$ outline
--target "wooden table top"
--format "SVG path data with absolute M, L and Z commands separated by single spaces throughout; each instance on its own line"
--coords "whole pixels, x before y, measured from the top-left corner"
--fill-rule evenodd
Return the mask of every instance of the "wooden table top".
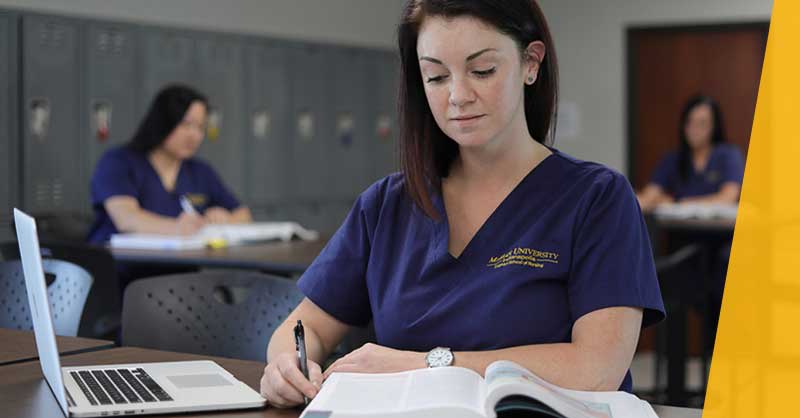
M 63 416 L 59 406 L 42 375 L 39 362 L 27 362 L 0 367 L 0 409 L 4 417 L 50 418 Z M 98 365 L 166 361 L 201 360 L 213 360 L 257 391 L 265 364 L 258 362 L 162 351 L 128 347 L 123 347 L 62 357 L 62 366 Z M 279 418 L 297 418 L 301 411 L 297 409 L 283 410 L 268 407 L 260 409 L 190 414 L 176 414 L 175 417 L 213 417 L 220 416 L 250 418 L 260 417 Z M 158 415 L 164 417 L 171 415 Z
M 35 343 L 35 338 L 32 331 L 26 331 L 4 328 L 0 328 L 0 341 L 2 345 L 2 349 L 0 349 L 0 366 L 21 362 L 34 360 L 38 360 L 38 352 Z M 69 355 L 89 351 L 113 348 L 115 343 L 111 341 L 74 337 L 65 337 L 57 336 L 57 343 L 60 355 Z
M 42 376 L 39 362 L 27 362 L 3 366 L 0 370 L 0 409 L 5 417 L 28 417 L 33 418 L 62 416 L 60 409 L 53 395 Z M 213 357 L 129 347 L 123 347 L 87 353 L 77 354 L 62 358 L 62 366 L 71 366 L 113 364 L 164 361 L 207 360 L 215 361 L 238 378 L 256 390 L 259 389 L 260 380 L 265 364 L 260 362 Z M 178 417 L 212 417 L 223 416 L 247 418 L 265 417 L 274 418 L 296 418 L 301 414 L 299 409 L 282 410 L 270 407 L 261 409 L 174 415 Z M 654 409 L 660 418 L 701 418 L 702 410 L 654 405 Z

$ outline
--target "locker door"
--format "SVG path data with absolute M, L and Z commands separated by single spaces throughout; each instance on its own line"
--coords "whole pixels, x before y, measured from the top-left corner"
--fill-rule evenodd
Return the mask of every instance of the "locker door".
M 85 54 L 82 74 L 84 93 L 81 99 L 81 147 L 84 151 L 81 176 L 84 187 L 80 190 L 83 211 L 91 211 L 89 191 L 89 183 L 97 161 L 104 152 L 110 148 L 128 142 L 133 135 L 138 124 L 136 117 L 136 99 L 138 75 L 137 58 L 137 33 L 134 27 L 127 25 L 112 23 L 91 22 L 86 27 L 83 42 Z
M 266 219 L 278 219 L 280 208 L 288 203 L 288 189 L 287 184 L 291 178 L 290 170 L 291 164 L 287 161 L 290 153 L 289 140 L 291 129 L 290 116 L 289 75 L 287 59 L 287 49 L 275 43 L 257 43 L 248 45 L 246 56 L 245 99 L 246 103 L 245 114 L 248 120 L 245 124 L 246 152 L 245 158 L 247 185 L 246 199 L 249 205 Z
M 137 106 L 139 111 L 135 120 L 139 121 L 149 107 L 157 92 L 167 84 L 178 82 L 196 87 L 199 81 L 197 76 L 195 54 L 195 42 L 190 33 L 183 31 L 179 31 L 148 27 L 141 27 L 141 47 L 142 73 L 140 95 L 137 99 Z
M 17 203 L 19 180 L 18 169 L 17 100 L 18 95 L 17 86 L 17 19 L 14 15 L 2 13 L 0 17 L 0 229 L 10 233 L 9 224 L 12 215 L 11 208 Z
M 397 147 L 399 128 L 397 124 L 397 112 L 396 105 L 399 71 L 399 60 L 394 53 L 386 52 L 380 52 L 375 54 L 372 61 L 371 80 L 372 104 L 371 126 L 372 134 L 372 158 L 373 164 L 372 171 L 373 179 L 381 178 L 399 169 Z
M 245 120 L 242 109 L 243 105 L 243 43 L 238 38 L 202 34 L 197 41 L 197 88 L 209 98 L 208 127 L 206 137 L 197 155 L 209 162 L 219 174 L 227 186 L 241 199 L 244 191 L 244 165 L 242 159 L 242 149 L 244 145 L 242 128 Z
M 81 159 L 79 135 L 79 99 L 80 95 L 79 46 L 79 27 L 76 21 L 60 18 L 41 16 L 24 16 L 23 21 L 23 77 L 22 94 L 24 169 L 24 188 L 23 195 L 25 208 L 32 212 L 68 210 L 77 210 L 80 205 L 79 191 L 85 187 L 76 171 Z
M 331 232 L 329 216 L 327 212 L 331 205 L 330 203 L 322 203 L 316 201 L 314 202 L 308 202 L 294 203 L 289 206 L 288 214 L 289 218 L 288 220 L 298 222 L 304 227 L 320 232 L 324 235 Z
M 337 50 L 332 58 L 331 86 L 332 90 L 332 115 L 334 119 L 334 136 L 332 141 L 333 149 L 331 155 L 332 175 L 328 178 L 333 181 L 330 187 L 338 201 L 351 201 L 371 183 L 371 177 L 367 150 L 370 133 L 368 126 L 368 99 L 367 86 L 368 59 L 363 51 L 342 48 Z
M 325 227 L 322 231 L 329 234 L 333 234 L 341 225 L 344 221 L 353 205 L 354 201 L 338 201 L 331 204 L 326 208 L 326 223 Z
M 320 46 L 306 45 L 292 49 L 290 54 L 292 110 L 290 120 L 292 124 L 291 147 L 292 151 L 291 168 L 291 193 L 295 200 L 303 202 L 316 202 L 335 196 L 329 187 L 330 167 L 330 144 L 332 140 L 332 120 L 330 113 L 329 86 L 336 81 L 330 78 L 328 69 L 330 65 L 327 55 Z

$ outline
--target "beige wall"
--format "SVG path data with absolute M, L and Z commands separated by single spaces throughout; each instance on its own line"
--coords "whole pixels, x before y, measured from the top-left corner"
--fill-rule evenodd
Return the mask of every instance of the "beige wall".
M 560 61 L 561 87 L 561 100 L 568 110 L 564 113 L 578 116 L 564 122 L 565 134 L 576 133 L 556 139 L 557 147 L 580 158 L 602 162 L 623 172 L 627 169 L 627 127 L 626 104 L 627 97 L 625 31 L 629 26 L 754 21 L 769 21 L 772 5 L 772 0 L 539 0 L 551 27 Z

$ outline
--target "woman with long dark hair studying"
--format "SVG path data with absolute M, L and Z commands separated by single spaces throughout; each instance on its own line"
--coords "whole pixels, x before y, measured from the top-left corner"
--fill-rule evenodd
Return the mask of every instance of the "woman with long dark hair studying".
M 719 104 L 709 96 L 697 95 L 688 100 L 681 114 L 679 133 L 680 142 L 678 150 L 665 156 L 658 165 L 649 184 L 639 193 L 638 197 L 642 210 L 648 211 L 663 203 L 681 202 L 689 203 L 734 204 L 739 200 L 744 169 L 744 159 L 739 149 L 734 145 L 726 143 L 722 114 Z
M 113 233 L 134 232 L 183 235 L 195 233 L 206 223 L 234 223 L 251 221 L 250 210 L 236 199 L 209 164 L 195 157 L 204 138 L 208 104 L 205 97 L 190 87 L 181 85 L 172 85 L 164 88 L 157 94 L 131 141 L 123 146 L 108 150 L 100 159 L 91 180 L 91 195 L 95 218 L 88 240 L 93 243 L 105 244 Z
M 378 181 L 359 197 L 345 222 L 297 284 L 306 297 L 274 334 L 267 350 L 268 364 L 261 382 L 261 392 L 272 405 L 287 407 L 303 403 L 303 396 L 314 397 L 325 377 L 336 372 L 392 372 L 429 367 L 461 366 L 483 373 L 487 365 L 498 359 L 512 360 L 559 386 L 587 390 L 631 390 L 630 364 L 641 328 L 659 321 L 664 315 L 648 237 L 635 196 L 624 176 L 598 164 L 578 160 L 551 147 L 558 86 L 555 47 L 539 6 L 532 0 L 486 1 L 413 0 L 406 3 L 398 32 L 402 72 L 399 91 L 401 172 Z M 378 344 L 368 344 L 340 358 L 323 372 L 320 366 L 351 327 L 363 326 L 373 320 Z M 304 324 L 310 378 L 299 370 L 292 329 L 299 318 Z

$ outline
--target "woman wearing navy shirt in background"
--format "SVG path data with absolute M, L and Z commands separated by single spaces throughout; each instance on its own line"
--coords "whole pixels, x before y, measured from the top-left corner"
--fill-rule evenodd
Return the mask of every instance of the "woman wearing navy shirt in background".
M 194 157 L 204 138 L 207 110 L 207 100 L 201 94 L 186 86 L 174 85 L 163 88 L 157 95 L 131 141 L 126 145 L 108 150 L 100 159 L 91 180 L 91 196 L 95 217 L 88 239 L 90 243 L 105 244 L 113 233 L 133 232 L 184 235 L 196 233 L 205 223 L 234 223 L 251 221 L 250 211 L 237 200 L 207 163 Z M 187 199 L 198 213 L 182 210 L 181 198 Z
M 734 145 L 726 143 L 719 105 L 712 98 L 705 96 L 695 96 L 688 101 L 681 114 L 680 135 L 680 145 L 678 150 L 665 156 L 657 167 L 650 182 L 638 196 L 642 210 L 650 211 L 660 204 L 673 202 L 735 204 L 739 198 L 744 169 L 744 159 L 739 149 Z
M 665 156 L 656 168 L 651 181 L 637 196 L 643 211 L 650 211 L 663 203 L 736 204 L 739 199 L 744 171 L 744 159 L 741 152 L 735 145 L 726 143 L 722 114 L 718 103 L 708 96 L 698 95 L 689 99 L 682 112 L 680 121 L 680 145 L 678 150 Z M 720 312 L 731 247 L 730 240 L 704 234 L 685 233 L 670 236 L 670 246 L 676 248 L 689 243 L 702 242 L 711 256 L 711 275 L 707 283 L 698 280 L 695 296 L 701 295 L 709 306 L 700 309 L 706 312 L 707 325 L 712 345 Z M 704 295 L 707 286 L 709 293 Z
M 315 397 L 323 378 L 334 372 L 389 372 L 451 365 L 469 368 L 482 374 L 489 363 L 501 359 L 513 360 L 547 380 L 569 388 L 592 390 L 632 390 L 629 369 L 641 327 L 660 321 L 664 315 L 647 232 L 633 192 L 624 176 L 603 166 L 579 160 L 544 145 L 551 137 L 557 93 L 557 68 L 552 39 L 540 8 L 533 0 L 475 1 L 413 0 L 406 4 L 398 34 L 402 67 L 399 102 L 402 172 L 382 179 L 366 190 L 357 200 L 346 220 L 298 283 L 306 297 L 274 334 L 267 350 L 268 363 L 261 381 L 261 392 L 272 405 L 286 407 L 302 403 L 304 396 Z M 378 344 L 367 344 L 334 362 L 323 374 L 320 365 L 351 327 L 364 325 L 373 320 Z M 311 378 L 305 379 L 298 368 L 292 329 L 299 318 L 304 323 Z

